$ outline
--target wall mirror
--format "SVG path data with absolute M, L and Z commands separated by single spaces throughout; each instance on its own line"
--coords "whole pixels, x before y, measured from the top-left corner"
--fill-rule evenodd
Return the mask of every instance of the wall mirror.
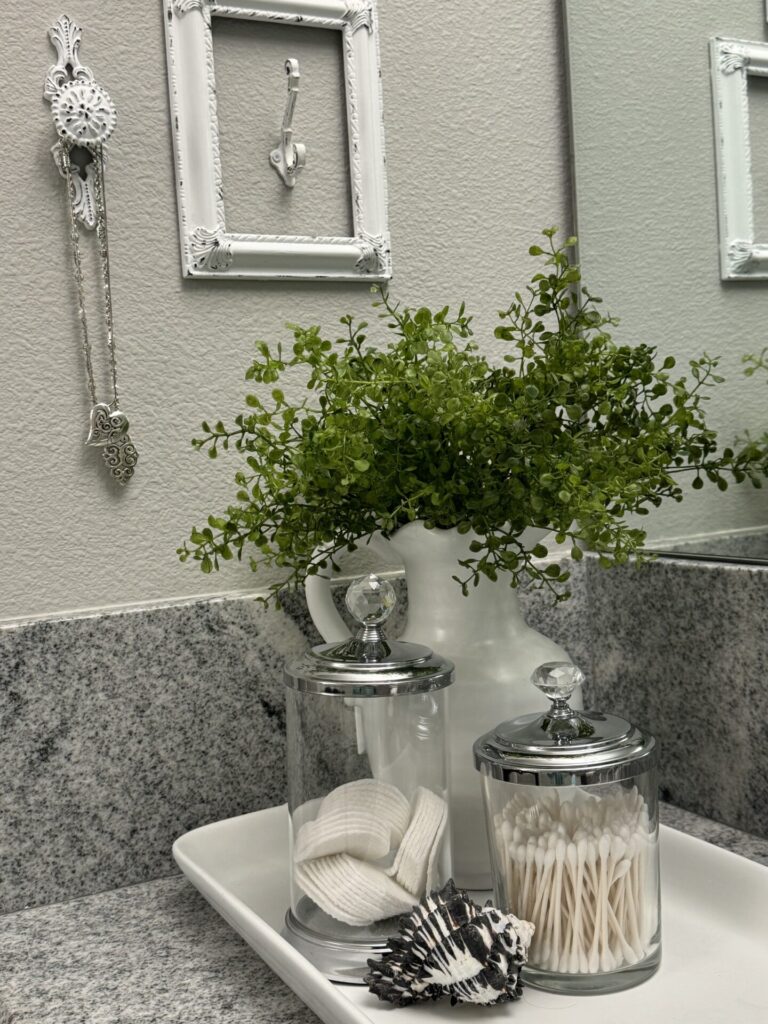
M 164 6 L 182 266 L 184 276 L 211 278 L 387 279 L 391 276 L 380 72 L 376 13 L 372 0 L 163 0 Z
M 706 413 L 724 446 L 748 435 L 757 439 L 768 432 L 768 369 L 749 374 L 745 357 L 768 356 L 768 280 L 751 273 L 724 280 L 722 275 L 718 199 L 717 89 L 714 106 L 710 66 L 718 38 L 753 42 L 757 53 L 765 53 L 768 33 L 764 0 L 698 0 L 697 4 L 671 5 L 665 0 L 565 0 L 573 153 L 576 230 L 585 282 L 621 320 L 614 337 L 629 344 L 646 342 L 674 355 L 681 373 L 703 352 L 720 357 L 720 371 L 727 380 L 713 394 Z M 768 562 L 768 486 L 758 491 L 747 482 L 720 492 L 713 484 L 686 494 L 684 502 L 656 510 L 638 524 L 648 531 L 648 548 L 675 554 Z M 751 215 L 755 239 L 768 242 L 768 79 L 761 67 L 743 78 L 741 119 L 735 129 L 748 131 L 752 196 Z

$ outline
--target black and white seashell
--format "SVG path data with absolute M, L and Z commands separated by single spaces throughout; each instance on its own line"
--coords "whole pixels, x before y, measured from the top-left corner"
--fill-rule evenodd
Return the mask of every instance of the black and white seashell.
M 521 971 L 534 930 L 533 924 L 500 911 L 488 903 L 482 908 L 450 880 L 440 892 L 431 892 L 408 916 L 401 919 L 398 936 L 389 939 L 389 950 L 381 960 L 368 960 L 370 972 L 364 979 L 371 992 L 380 999 L 398 1006 L 406 1006 L 418 1001 L 450 996 L 452 1004 L 460 1002 L 489 1005 L 518 999 L 522 993 Z

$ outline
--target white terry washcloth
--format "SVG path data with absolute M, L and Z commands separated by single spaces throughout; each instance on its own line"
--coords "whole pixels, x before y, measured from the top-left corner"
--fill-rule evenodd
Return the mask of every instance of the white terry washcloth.
M 432 886 L 436 878 L 436 862 L 447 819 L 447 802 L 427 788 L 419 787 L 415 794 L 411 821 L 396 854 L 394 862 L 387 872 L 400 885 L 418 899 L 424 895 L 428 882 Z
M 313 821 L 306 822 L 298 831 L 294 847 L 294 859 L 297 863 L 339 853 L 346 853 L 367 861 L 378 860 L 388 855 L 392 847 L 392 822 L 378 817 L 370 811 L 351 808 L 334 810 L 322 814 Z
M 411 911 L 414 903 L 412 895 L 375 866 L 345 854 L 337 854 L 297 864 L 295 869 L 297 882 L 308 896 L 326 913 L 335 919 L 353 926 L 363 926 Z
M 389 826 L 391 834 L 391 847 L 397 846 L 401 841 L 408 826 L 411 815 L 411 809 L 408 799 L 395 786 L 372 779 L 361 779 L 340 786 L 333 790 L 321 801 L 317 817 L 321 818 L 333 812 L 342 811 L 347 813 L 360 812 L 370 815 Z

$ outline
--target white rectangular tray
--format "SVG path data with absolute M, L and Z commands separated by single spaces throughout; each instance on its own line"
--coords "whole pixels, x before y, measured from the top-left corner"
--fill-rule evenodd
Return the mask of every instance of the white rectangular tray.
M 177 840 L 172 850 L 179 867 L 219 913 L 326 1024 L 426 1024 L 450 1016 L 461 1022 L 495 1022 L 515 1019 L 533 1024 L 593 1024 L 596 1020 L 630 1024 L 768 1024 L 768 868 L 662 825 L 661 833 L 662 877 L 662 964 L 658 973 L 643 985 L 621 993 L 597 996 L 561 996 L 526 988 L 521 1001 L 488 1008 L 452 1007 L 447 1000 L 394 1010 L 360 986 L 330 983 L 282 937 L 281 930 L 289 900 L 287 811 L 284 805 L 198 828 Z

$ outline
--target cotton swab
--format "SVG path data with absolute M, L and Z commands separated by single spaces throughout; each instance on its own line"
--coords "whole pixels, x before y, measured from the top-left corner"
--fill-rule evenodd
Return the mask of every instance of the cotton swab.
M 497 850 L 501 856 L 508 910 L 536 924 L 536 931 L 529 955 L 530 965 L 566 974 L 608 972 L 637 963 L 647 957 L 654 947 L 658 923 L 658 903 L 652 846 L 656 836 L 651 831 L 647 806 L 639 790 L 616 787 L 604 796 L 575 791 L 572 799 L 561 800 L 557 791 L 529 798 L 518 791 L 495 818 Z

